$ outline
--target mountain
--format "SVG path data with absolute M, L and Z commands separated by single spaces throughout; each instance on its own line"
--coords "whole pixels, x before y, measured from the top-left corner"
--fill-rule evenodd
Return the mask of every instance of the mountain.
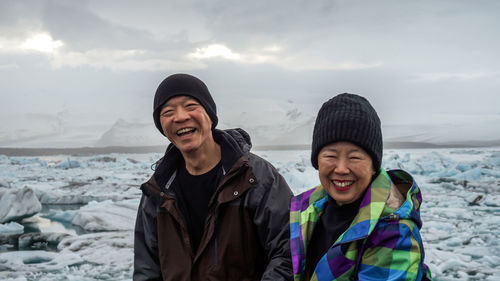
M 143 123 L 136 123 L 128 122 L 123 119 L 118 119 L 109 130 L 106 131 L 95 143 L 95 147 L 122 146 L 155 146 L 164 145 L 167 143 L 166 138 L 161 135 L 156 128 L 153 122 Z

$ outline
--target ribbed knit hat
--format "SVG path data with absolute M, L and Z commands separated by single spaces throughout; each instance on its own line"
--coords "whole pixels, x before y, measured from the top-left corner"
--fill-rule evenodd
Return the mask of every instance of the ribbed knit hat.
M 153 108 L 153 116 L 154 122 L 159 131 L 164 135 L 164 134 L 160 121 L 160 113 L 163 106 L 170 98 L 177 96 L 189 96 L 195 98 L 204 108 L 212 122 L 212 130 L 216 127 L 218 120 L 216 112 L 216 105 L 206 85 L 199 79 L 191 75 L 185 74 L 173 74 L 164 79 L 159 85 L 155 94 Z
M 336 96 L 324 103 L 318 113 L 315 124 L 313 134 L 311 161 L 314 168 L 318 169 L 318 155 L 321 149 L 325 146 L 335 142 L 344 141 L 351 142 L 361 147 L 371 156 L 375 172 L 379 171 L 381 165 L 383 145 L 380 119 L 368 100 L 361 96 L 347 93 L 343 93 Z

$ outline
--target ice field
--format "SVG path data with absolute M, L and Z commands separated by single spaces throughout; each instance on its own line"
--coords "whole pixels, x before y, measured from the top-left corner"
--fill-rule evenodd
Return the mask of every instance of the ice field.
M 133 233 L 136 211 L 141 193 L 139 187 L 152 174 L 151 165 L 162 156 L 157 153 L 143 154 L 111 154 L 80 157 L 68 155 L 32 157 L 8 157 L 0 154 L 0 280 L 131 280 L 133 265 Z M 388 149 L 384 151 L 383 166 L 388 169 L 403 169 L 414 175 L 422 191 L 424 200 L 421 210 L 423 221 L 422 235 L 426 252 L 425 260 L 430 267 L 435 280 L 500 280 L 500 148 L 468 148 L 464 149 Z M 310 163 L 308 150 L 291 151 L 253 151 L 277 166 L 295 194 L 318 184 L 317 174 Z

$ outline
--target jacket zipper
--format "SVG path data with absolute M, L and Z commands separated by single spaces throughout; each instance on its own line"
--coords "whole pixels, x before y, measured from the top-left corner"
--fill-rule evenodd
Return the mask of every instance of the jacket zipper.
M 216 234 L 217 228 L 217 221 L 219 210 L 219 205 L 217 205 L 214 214 L 214 232 L 213 236 L 214 242 L 214 252 L 213 250 L 214 256 L 214 268 L 216 268 L 218 264 L 217 261 L 217 232 Z M 231 177 L 227 179 L 223 182 L 224 184 L 232 178 L 240 174 L 243 169 L 247 169 L 250 165 L 246 162 L 244 162 L 234 173 Z M 214 200 L 215 200 L 222 189 L 219 188 L 223 185 L 218 187 L 219 192 L 215 195 Z

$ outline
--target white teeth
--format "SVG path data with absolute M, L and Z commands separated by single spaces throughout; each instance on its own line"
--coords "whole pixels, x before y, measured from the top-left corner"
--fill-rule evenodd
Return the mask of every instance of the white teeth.
M 347 181 L 341 182 L 337 181 L 333 181 L 333 183 L 337 186 L 341 187 L 345 187 L 353 184 L 354 181 Z
M 179 135 L 190 132 L 191 131 L 195 129 L 193 128 L 185 128 L 178 130 L 176 133 Z

